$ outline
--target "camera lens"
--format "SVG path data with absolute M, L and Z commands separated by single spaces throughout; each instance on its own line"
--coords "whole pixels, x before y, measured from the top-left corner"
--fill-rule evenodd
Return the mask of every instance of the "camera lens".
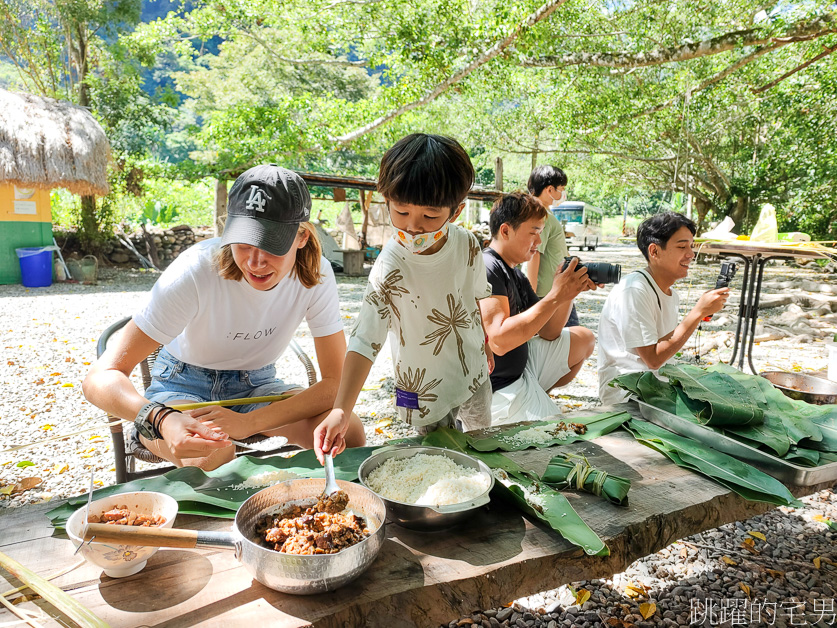
M 588 270 L 588 276 L 595 284 L 604 284 L 619 283 L 621 276 L 621 266 L 618 264 L 612 264 L 604 262 L 589 262 L 585 264 Z

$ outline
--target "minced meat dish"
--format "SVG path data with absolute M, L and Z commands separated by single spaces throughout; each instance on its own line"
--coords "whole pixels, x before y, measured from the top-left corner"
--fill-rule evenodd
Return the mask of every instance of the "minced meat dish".
M 105 512 L 100 515 L 90 514 L 87 519 L 87 523 L 101 523 L 113 525 L 120 525 L 150 527 L 157 527 L 165 524 L 165 519 L 160 515 L 150 515 L 140 514 L 130 510 L 125 506 L 117 506 L 117 507 Z
M 287 553 L 305 555 L 336 553 L 363 540 L 371 534 L 363 517 L 347 512 L 342 512 L 348 503 L 348 495 L 343 491 L 339 491 L 345 496 L 331 496 L 327 499 L 320 498 L 316 504 L 305 509 L 301 506 L 293 506 L 282 514 L 264 516 L 256 524 L 255 530 L 259 543 L 271 549 Z

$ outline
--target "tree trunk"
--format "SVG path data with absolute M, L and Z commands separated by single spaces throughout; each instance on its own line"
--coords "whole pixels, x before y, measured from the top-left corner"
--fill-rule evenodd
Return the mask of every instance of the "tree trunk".
M 533 147 L 531 157 L 531 170 L 534 170 L 536 168 L 537 164 L 539 149 L 538 151 L 539 143 L 539 139 L 540 131 L 537 132 L 534 138 Z
M 698 226 L 699 233 L 704 231 L 706 227 L 706 219 L 711 208 L 711 204 L 701 198 L 696 196 L 694 199 L 694 206 L 697 210 L 697 214 L 695 222 Z
M 498 191 L 503 191 L 503 162 L 502 157 L 497 157 L 495 161 L 495 189 Z
M 360 202 L 363 218 L 359 243 L 360 248 L 363 249 L 367 247 L 367 233 L 369 221 L 369 210 L 373 193 L 371 190 L 367 193 L 363 190 L 359 190 L 360 198 Z
M 81 196 L 80 239 L 83 250 L 87 253 L 97 253 L 99 248 L 100 225 L 96 213 L 96 201 L 95 196 Z M 88 71 L 88 45 L 84 27 L 78 25 L 76 29 L 79 40 L 75 60 L 79 82 L 79 98 L 78 103 L 81 107 L 89 108 L 89 88 L 86 82 L 86 75 Z
M 147 231 L 145 224 L 141 224 L 141 228 L 149 257 L 155 268 L 160 269 L 161 267 L 159 254 L 152 234 Z
M 215 193 L 214 228 L 216 237 L 222 235 L 227 214 L 228 196 L 227 183 L 225 179 L 216 179 Z
M 728 216 L 735 222 L 736 227 L 740 230 L 746 226 L 749 208 L 749 197 L 743 196 L 745 197 L 738 197 L 735 202 L 735 206 Z
M 81 196 L 81 203 L 80 230 L 79 238 L 82 249 L 86 253 L 98 253 L 98 242 L 99 228 L 98 219 L 96 213 L 96 200 L 94 196 Z

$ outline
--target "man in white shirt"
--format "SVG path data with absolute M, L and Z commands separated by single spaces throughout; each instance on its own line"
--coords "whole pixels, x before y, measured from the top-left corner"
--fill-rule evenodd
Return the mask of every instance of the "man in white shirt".
M 627 275 L 609 294 L 601 314 L 598 337 L 599 396 L 603 404 L 620 403 L 628 397 L 626 391 L 608 385 L 615 378 L 626 373 L 651 370 L 655 372 L 675 355 L 685 344 L 705 317 L 713 315 L 722 309 L 729 295 L 727 287 L 708 291 L 701 296 L 695 306 L 678 324 L 679 296 L 672 286 L 679 279 L 686 278 L 693 256 L 692 245 L 696 229 L 695 223 L 680 213 L 666 212 L 645 220 L 637 231 L 637 245 L 648 263 L 646 268 Z

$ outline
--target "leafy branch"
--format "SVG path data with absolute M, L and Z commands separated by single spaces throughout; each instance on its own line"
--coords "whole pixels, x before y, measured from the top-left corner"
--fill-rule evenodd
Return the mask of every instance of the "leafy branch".
M 421 98 L 405 104 L 379 117 L 371 122 L 335 139 L 340 143 L 345 144 L 357 139 L 402 115 L 412 110 L 432 102 L 454 85 L 460 82 L 473 72 L 499 55 L 505 50 L 523 33 L 539 22 L 547 18 L 567 0 L 549 0 L 514 28 L 510 34 L 473 60 L 463 68 L 431 89 Z
M 761 28 L 731 32 L 712 38 L 686 44 L 636 53 L 624 52 L 578 52 L 561 55 L 547 55 L 526 58 L 521 61 L 522 67 L 564 67 L 576 65 L 617 68 L 631 68 L 655 66 L 675 62 L 680 62 L 715 55 L 741 47 L 772 44 L 786 45 L 792 43 L 810 40 L 837 32 L 837 17 L 832 13 L 827 13 L 812 20 L 801 21 L 794 24 L 782 35 L 770 35 Z

